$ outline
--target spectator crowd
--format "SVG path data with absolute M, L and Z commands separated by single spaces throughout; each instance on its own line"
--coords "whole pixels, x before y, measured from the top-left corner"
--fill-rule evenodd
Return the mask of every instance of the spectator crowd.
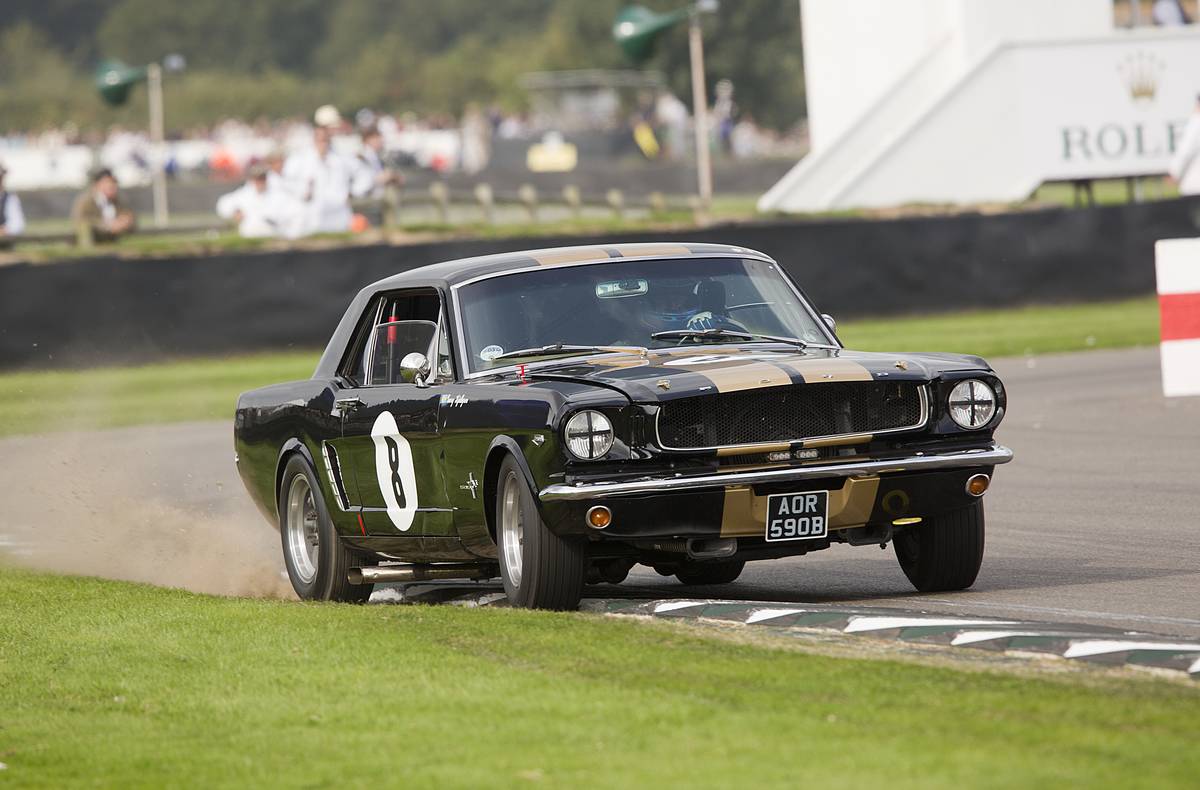
M 508 159 L 565 126 L 577 134 L 607 135 L 611 139 L 599 147 L 617 150 L 612 141 L 625 137 L 633 154 L 648 159 L 687 159 L 693 154 L 692 119 L 687 106 L 667 91 L 639 94 L 634 112 L 624 110 L 615 93 L 600 92 L 591 98 L 599 110 L 580 119 L 576 101 L 517 115 L 473 104 L 461 118 L 378 114 L 366 108 L 347 120 L 332 104 L 319 108 L 310 119 L 247 122 L 229 119 L 210 128 L 185 130 L 165 142 L 161 155 L 167 177 L 243 183 L 217 200 L 215 214 L 234 225 L 241 236 L 290 238 L 360 229 L 370 223 L 351 209 L 354 201 L 378 202 L 403 182 L 401 170 L 479 173 L 496 157 L 496 145 L 504 145 Z M 0 157 L 15 170 L 9 180 L 24 188 L 74 187 L 87 179 L 72 208 L 71 221 L 81 243 L 112 241 L 138 229 L 137 218 L 118 188 L 149 184 L 155 151 L 145 133 L 114 127 L 101 135 L 67 126 L 35 133 L 12 133 L 0 138 Z M 714 150 L 737 159 L 780 155 L 780 136 L 762 129 L 734 107 L 730 82 L 718 84 L 711 138 Z M 4 190 L 4 171 L 0 169 L 0 237 L 20 234 L 26 226 L 19 197 Z

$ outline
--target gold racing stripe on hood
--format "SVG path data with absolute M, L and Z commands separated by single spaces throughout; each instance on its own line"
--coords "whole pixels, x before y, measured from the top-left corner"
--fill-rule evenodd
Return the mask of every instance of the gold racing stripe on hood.
M 548 251 L 535 254 L 531 256 L 539 265 L 545 266 L 570 263 L 587 261 L 604 260 L 610 257 L 601 247 L 582 247 Z
M 699 374 L 710 381 L 718 391 L 723 393 L 769 387 L 790 385 L 794 383 L 791 374 L 780 366 L 763 362 L 752 361 L 733 365 L 697 364 L 676 366 L 680 369 Z
M 873 381 L 874 377 L 866 367 L 854 361 L 838 358 L 821 358 L 807 360 L 789 359 L 786 364 L 791 369 L 801 376 L 806 384 L 834 382 Z

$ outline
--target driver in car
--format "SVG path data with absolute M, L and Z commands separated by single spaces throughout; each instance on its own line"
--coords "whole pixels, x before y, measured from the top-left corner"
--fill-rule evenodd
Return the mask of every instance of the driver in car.
M 747 328 L 730 317 L 727 310 L 725 284 L 716 280 L 703 280 L 698 283 L 694 290 L 698 302 L 697 311 L 687 318 L 686 328 L 690 330 L 700 330 L 723 329 L 734 331 L 747 332 Z

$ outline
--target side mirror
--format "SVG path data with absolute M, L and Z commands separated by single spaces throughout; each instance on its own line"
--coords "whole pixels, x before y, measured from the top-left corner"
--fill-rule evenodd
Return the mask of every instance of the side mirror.
M 401 373 L 401 380 L 405 383 L 412 383 L 419 387 L 428 387 L 427 380 L 431 371 L 431 366 L 426 356 L 418 352 L 413 352 L 404 356 L 400 363 Z
M 837 322 L 831 315 L 823 313 L 821 317 L 824 322 L 831 332 L 833 332 L 836 336 L 837 326 Z

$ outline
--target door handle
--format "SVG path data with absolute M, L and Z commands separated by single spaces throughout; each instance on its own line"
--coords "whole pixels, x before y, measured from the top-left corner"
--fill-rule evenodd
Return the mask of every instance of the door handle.
M 344 414 L 355 410 L 362 405 L 361 399 L 357 397 L 348 397 L 344 398 L 336 398 L 334 404 L 334 411 L 340 414 Z

